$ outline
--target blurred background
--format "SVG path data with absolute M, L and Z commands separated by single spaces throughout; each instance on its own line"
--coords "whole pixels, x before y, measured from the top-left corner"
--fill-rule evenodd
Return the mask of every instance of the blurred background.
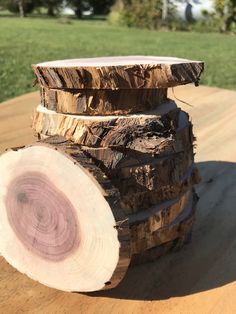
M 202 79 L 201 84 L 236 90 L 236 0 L 187 1 L 147 0 L 48 0 L 0 0 L 0 102 L 21 94 L 34 90 L 34 78 L 30 64 L 57 59 L 120 55 L 148 55 L 173 56 L 205 61 L 206 69 Z

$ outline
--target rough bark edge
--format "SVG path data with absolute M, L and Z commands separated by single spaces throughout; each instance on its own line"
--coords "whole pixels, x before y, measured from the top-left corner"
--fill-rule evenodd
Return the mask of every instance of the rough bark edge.
M 165 88 L 192 83 L 198 83 L 201 75 L 204 69 L 204 62 L 194 62 L 190 61 L 176 64 L 152 64 L 117 66 L 108 66 L 94 67 L 90 66 L 70 67 L 45 67 L 38 65 L 32 65 L 32 68 L 40 85 L 50 88 L 63 89 L 132 89 L 155 88 Z
M 192 153 L 195 146 L 196 139 L 193 135 L 192 130 L 192 124 L 190 121 L 187 126 L 181 129 L 177 129 L 171 136 L 167 136 L 166 138 L 162 137 L 159 140 L 159 147 L 154 150 L 156 151 L 146 151 L 144 152 L 133 149 L 120 146 L 100 146 L 96 147 L 78 144 L 71 139 L 67 139 L 60 135 L 55 134 L 49 137 L 58 137 L 65 141 L 71 141 L 74 145 L 78 145 L 78 149 L 80 149 L 96 162 L 98 166 L 104 169 L 119 169 L 123 167 L 130 167 L 128 166 L 138 167 L 149 163 L 154 164 L 160 159 L 169 157 L 173 157 L 178 154 L 181 154 L 187 151 Z M 40 133 L 35 133 L 35 136 L 40 140 L 44 140 L 50 136 Z
M 199 183 L 200 177 L 198 169 L 193 164 L 192 166 L 182 179 L 181 181 L 177 183 L 173 186 L 168 185 L 166 186 L 162 186 L 160 189 L 152 191 L 147 191 L 139 192 L 136 190 L 130 190 L 123 194 L 120 190 L 121 198 L 121 204 L 123 209 L 127 215 L 133 214 L 141 210 L 145 210 L 154 205 L 175 198 L 191 189 L 192 186 Z M 133 197 L 132 202 L 130 201 Z
M 59 113 L 82 115 L 121 115 L 139 113 L 154 109 L 161 104 L 167 101 L 167 89 L 159 89 L 115 90 L 91 90 L 93 89 L 85 90 L 68 90 L 50 89 L 42 87 L 40 88 L 41 100 L 41 104 L 50 110 L 53 110 Z
M 140 263 L 145 262 L 148 260 L 150 260 L 154 259 L 154 256 L 159 257 L 158 255 L 159 249 L 167 249 L 167 251 L 170 249 L 169 244 L 174 243 L 176 239 L 180 239 L 191 233 L 195 219 L 195 215 L 198 199 L 199 199 L 196 193 L 195 193 L 193 197 L 192 211 L 191 212 L 187 218 L 186 218 L 177 225 L 173 225 L 173 224 L 168 227 L 162 228 L 158 230 L 159 234 L 163 233 L 163 235 L 166 231 L 171 233 L 170 237 L 166 237 L 167 241 L 160 243 L 156 242 L 156 246 L 147 247 L 146 249 L 144 248 L 139 249 L 141 250 L 137 250 L 135 251 L 132 247 L 132 264 L 138 264 L 140 259 L 141 259 Z
M 136 186 L 138 191 L 149 191 L 158 190 L 161 186 L 174 185 L 180 181 L 188 171 L 193 163 L 193 151 L 186 151 L 188 152 L 174 154 L 164 158 L 157 158 L 142 164 L 133 166 L 134 165 L 125 166 L 121 168 L 115 169 L 110 169 L 103 166 L 99 167 L 111 178 L 114 178 L 114 186 L 120 186 L 122 191 L 124 191 L 121 184 L 125 184 L 126 188 L 130 188 L 132 186 Z M 101 161 L 93 159 L 98 166 L 98 164 L 102 165 Z
M 183 247 L 191 242 L 192 230 L 188 231 L 190 232 L 182 236 L 173 240 L 156 247 L 147 250 L 139 254 L 136 254 L 132 255 L 131 264 L 130 262 L 130 267 L 134 267 L 138 265 L 146 263 L 153 262 L 168 254 L 170 254 L 181 250 Z
M 140 240 L 139 235 L 134 229 L 131 233 L 131 250 L 132 254 L 138 254 L 142 252 L 165 243 L 173 240 L 180 237 L 184 234 L 188 233 L 192 228 L 194 222 L 195 216 L 196 206 L 198 199 L 196 195 L 197 194 L 193 194 L 192 199 L 193 199 L 190 212 L 189 212 L 188 216 L 180 220 L 182 213 L 177 217 L 175 221 L 168 226 L 166 226 L 157 230 L 152 233 L 146 233 L 145 237 Z
M 180 110 L 178 109 L 174 109 L 161 116 L 145 116 L 133 118 L 118 118 L 118 117 L 108 121 L 99 121 L 95 122 L 76 119 L 73 115 L 65 115 L 61 114 L 55 115 L 50 115 L 40 112 L 35 111 L 33 115 L 32 128 L 38 133 L 48 136 L 59 135 L 80 145 L 91 147 L 118 147 L 127 148 L 146 153 L 158 154 L 161 150 L 165 149 L 165 146 L 170 146 L 177 131 L 178 125 L 178 121 Z M 190 121 L 188 126 L 190 127 Z M 179 148 L 174 148 L 175 150 Z
M 144 187 L 140 185 L 131 178 L 129 182 L 134 183 L 125 188 L 122 188 L 123 184 L 128 181 L 122 181 L 123 179 L 118 176 L 115 170 L 110 171 L 102 165 L 101 161 L 95 158 L 91 158 L 95 164 L 95 165 L 103 171 L 110 180 L 115 187 L 119 190 L 121 197 L 121 205 L 124 212 L 128 215 L 132 214 L 150 207 L 158 203 L 179 197 L 183 193 L 184 193 L 194 184 L 199 183 L 200 177 L 198 171 L 193 163 L 187 168 L 182 177 L 178 181 L 174 180 L 174 184 L 162 185 L 157 189 L 149 190 Z M 89 159 L 92 156 L 80 146 L 71 141 L 67 141 L 64 137 L 58 136 L 50 137 L 58 142 L 62 143 L 67 142 L 68 147 L 70 147 L 76 151 L 82 150 L 86 154 Z M 149 156 L 150 160 L 147 162 L 154 162 L 154 164 L 160 162 L 158 157 Z M 191 150 L 188 157 L 193 159 L 193 154 Z M 167 158 L 174 158 L 176 154 L 165 157 Z M 180 154 L 186 154 L 181 152 Z M 141 163 L 142 166 L 143 159 Z M 146 204 L 146 207 L 143 205 Z
M 128 216 L 131 233 L 132 235 L 132 230 L 138 234 L 140 239 L 143 237 L 142 234 L 151 233 L 156 231 L 159 229 L 167 226 L 174 222 L 175 220 L 181 213 L 186 207 L 189 201 L 192 196 L 191 189 L 185 193 L 179 196 L 178 198 L 161 203 L 139 212 Z
M 194 184 L 199 183 L 200 177 L 193 163 L 193 154 L 192 149 L 188 152 L 174 153 L 176 154 L 164 157 L 167 159 L 174 159 L 177 155 L 187 154 L 188 158 L 186 160 L 186 169 L 184 170 L 180 166 L 180 177 L 178 181 L 174 176 L 169 184 L 162 185 L 158 188 L 148 189 L 144 185 L 140 185 L 140 183 L 131 176 L 128 178 L 123 177 L 120 172 L 120 169 L 112 169 L 112 171 L 103 165 L 101 161 L 95 158 L 88 153 L 90 147 L 85 149 L 71 141 L 67 141 L 64 137 L 59 136 L 50 137 L 61 143 L 67 142 L 68 147 L 75 151 L 83 150 L 87 157 L 92 159 L 96 166 L 102 170 L 110 180 L 115 187 L 119 190 L 121 197 L 121 204 L 126 215 L 129 215 L 145 209 L 144 204 L 147 204 L 146 209 L 156 204 L 167 200 L 176 198 L 180 195 L 185 192 Z M 142 171 L 142 166 L 149 163 L 154 165 L 159 163 L 160 159 L 157 157 L 149 156 L 150 159 L 145 164 L 145 159 L 141 161 L 140 167 Z M 133 170 L 138 169 L 139 165 L 135 165 Z M 141 179 L 143 171 L 140 172 Z M 125 183 L 125 188 L 122 187 Z M 103 149 L 104 152 L 107 149 Z M 127 187 L 127 182 L 129 183 Z

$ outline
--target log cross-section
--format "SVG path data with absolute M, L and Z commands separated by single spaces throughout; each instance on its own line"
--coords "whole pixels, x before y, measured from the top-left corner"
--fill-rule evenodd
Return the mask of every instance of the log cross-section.
M 120 198 L 118 189 L 114 188 L 108 179 L 98 167 L 79 150 L 74 150 L 65 143 L 64 147 L 59 147 L 55 141 L 48 139 L 46 143 L 37 143 L 25 148 L 7 151 L 0 158 L 0 234 L 1 238 L 0 245 L 1 253 L 11 265 L 32 278 L 51 287 L 66 291 L 92 291 L 111 288 L 117 285 L 122 279 L 128 267 L 130 260 L 130 239 L 128 222 L 119 204 Z
M 169 57 L 143 56 L 126 56 L 124 57 L 110 57 L 67 60 L 61 60 L 36 64 L 32 67 L 40 85 L 50 88 L 63 89 L 133 89 L 156 88 L 166 88 L 191 83 L 198 82 L 201 74 L 204 68 L 203 62 Z

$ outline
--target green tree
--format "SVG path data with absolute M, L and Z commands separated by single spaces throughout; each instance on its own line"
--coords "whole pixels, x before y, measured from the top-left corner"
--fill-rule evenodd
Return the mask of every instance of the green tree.
M 80 0 L 68 0 L 67 3 L 69 5 L 74 9 L 75 13 L 78 18 L 82 18 L 82 13 L 84 6 L 84 1 Z
M 234 23 L 236 23 L 236 0 L 215 0 L 215 6 L 216 10 L 215 19 L 217 20 L 220 25 L 220 30 L 225 32 L 230 31 L 233 24 Z
M 43 7 L 47 8 L 47 14 L 50 16 L 54 16 L 56 11 L 61 7 L 64 1 L 62 0 L 39 0 L 39 5 L 43 6 Z
M 0 5 L 1 7 L 6 9 L 9 10 L 9 11 L 20 15 L 20 17 L 24 17 L 28 14 L 32 12 L 35 8 L 41 4 L 40 0 L 0 0 Z
M 128 26 L 133 26 L 143 28 L 154 29 L 158 29 L 161 25 L 165 25 L 170 26 L 171 22 L 174 18 L 174 6 L 171 1 L 155 0 L 123 0 L 124 6 L 122 12 L 121 17 L 124 23 Z
M 236 0 L 229 0 L 231 1 L 227 1 L 226 17 L 224 23 L 223 30 L 226 31 L 230 31 L 233 24 L 234 23 L 236 23 Z
M 0 3 L 0 4 L 3 8 L 7 9 L 12 12 L 15 13 L 19 13 L 20 15 L 20 17 L 25 17 L 26 13 L 28 13 L 29 10 L 30 12 L 30 4 L 34 5 L 33 4 L 33 1 L 21 0 L 1 0 Z
M 109 13 L 112 6 L 115 2 L 115 0 L 89 0 L 89 4 L 94 8 L 94 13 L 97 14 L 107 14 Z

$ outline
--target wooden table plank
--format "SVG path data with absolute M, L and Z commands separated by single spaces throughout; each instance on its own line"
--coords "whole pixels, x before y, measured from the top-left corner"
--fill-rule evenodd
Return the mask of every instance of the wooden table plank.
M 215 88 L 186 86 L 175 89 L 175 96 L 190 103 L 194 108 L 177 101 L 184 110 L 189 112 L 193 120 L 198 141 L 196 158 L 203 180 L 198 189 L 201 198 L 198 208 L 196 225 L 194 229 L 193 240 L 183 251 L 167 256 L 156 262 L 139 266 L 129 270 L 125 279 L 118 288 L 109 292 L 102 292 L 88 295 L 82 294 L 69 294 L 45 287 L 21 274 L 8 265 L 2 257 L 0 261 L 0 313 L 110 313 L 215 313 L 236 313 L 236 266 L 236 150 L 235 146 L 236 122 L 236 92 L 223 90 Z M 0 151 L 11 146 L 16 146 L 32 142 L 34 138 L 33 133 L 30 129 L 30 114 L 39 101 L 38 93 L 31 93 L 6 102 L 0 105 Z

